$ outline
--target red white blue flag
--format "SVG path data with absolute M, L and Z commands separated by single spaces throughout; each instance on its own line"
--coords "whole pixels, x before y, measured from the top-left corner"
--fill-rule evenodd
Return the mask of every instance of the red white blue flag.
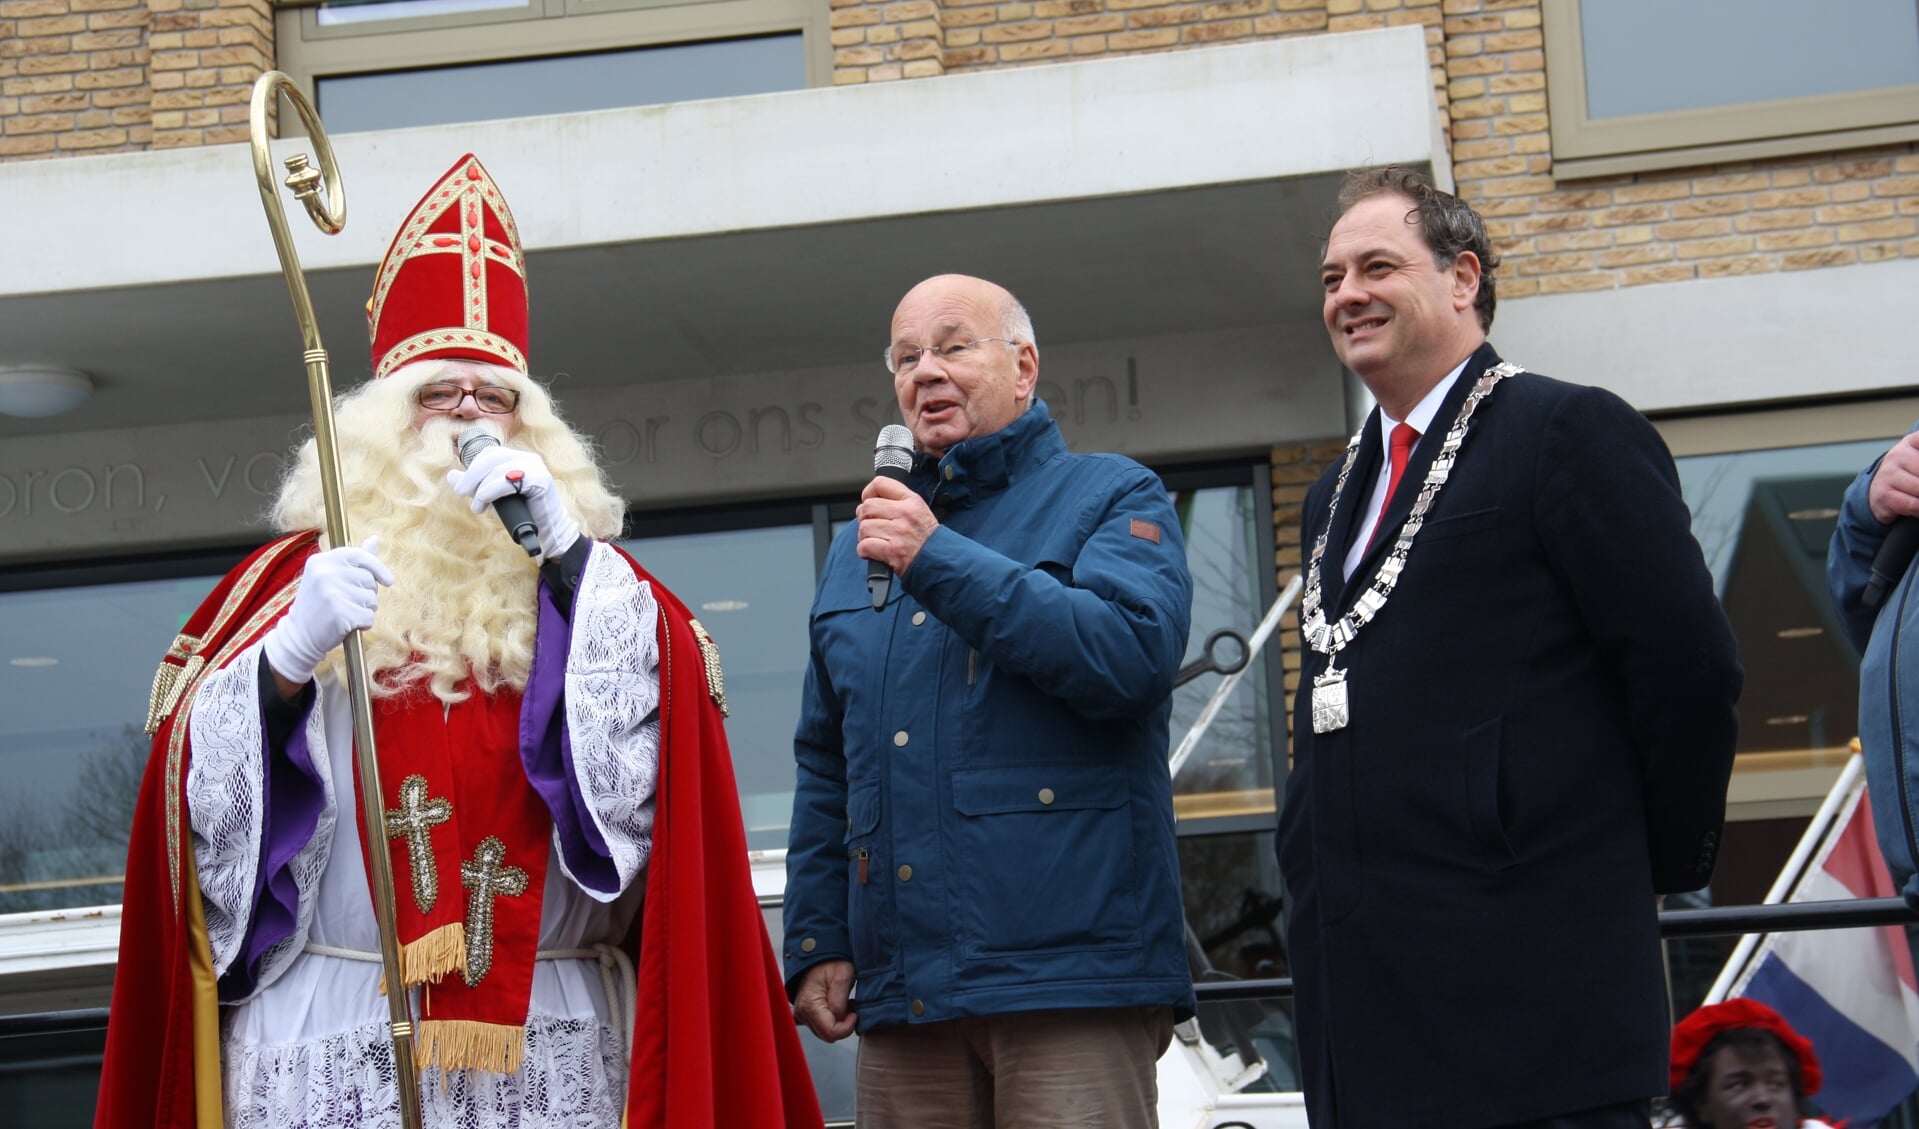
M 1826 1080 L 1815 1099 L 1831 1120 L 1847 1119 L 1856 1125 L 1871 1124 L 1887 1114 L 1919 1086 L 1919 992 L 1911 951 L 1901 926 L 1767 934 L 1729 994 L 1753 998 L 1771 1006 L 1814 1045 Z M 1877 843 L 1862 773 L 1847 773 L 1841 783 L 1851 791 L 1786 901 L 1805 902 L 1897 896 Z

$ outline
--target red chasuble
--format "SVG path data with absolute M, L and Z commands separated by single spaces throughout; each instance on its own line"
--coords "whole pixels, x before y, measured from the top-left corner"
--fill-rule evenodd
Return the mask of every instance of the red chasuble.
M 627 1108 L 628 1129 L 743 1129 L 747 1127 L 820 1127 L 822 1121 L 780 976 L 751 885 L 742 820 L 719 704 L 723 691 L 716 649 L 677 599 L 628 557 L 639 577 L 650 582 L 661 609 L 661 763 L 638 958 L 637 1009 Z M 155 738 L 132 829 L 120 950 L 96 1120 L 97 1127 L 221 1127 L 223 1119 L 216 984 L 194 870 L 184 787 L 191 754 L 187 725 L 198 680 L 259 640 L 286 609 L 316 537 L 311 533 L 282 538 L 259 551 L 228 575 L 187 623 L 157 677 L 150 726 Z

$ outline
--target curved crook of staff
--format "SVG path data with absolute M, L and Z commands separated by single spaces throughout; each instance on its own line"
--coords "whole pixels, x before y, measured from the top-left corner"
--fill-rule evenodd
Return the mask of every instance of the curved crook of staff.
M 267 126 L 268 113 L 280 91 L 299 114 L 317 154 L 317 169 L 304 153 L 286 158 L 286 184 L 322 232 L 336 235 L 345 223 L 345 194 L 338 166 L 316 112 L 287 74 L 272 70 L 255 81 L 250 104 L 250 130 L 253 165 L 262 201 L 301 330 L 322 489 L 328 543 L 335 547 L 352 544 L 342 489 L 327 356 L 275 180 Z M 364 846 L 371 874 L 402 1121 L 404 1129 L 419 1129 L 422 1123 L 413 1050 L 414 1028 L 403 978 L 395 919 L 395 895 L 390 858 L 383 841 L 371 841 Z M 386 822 L 376 754 L 363 644 L 359 631 L 348 634 L 343 645 L 361 786 L 363 825 L 370 840 Z

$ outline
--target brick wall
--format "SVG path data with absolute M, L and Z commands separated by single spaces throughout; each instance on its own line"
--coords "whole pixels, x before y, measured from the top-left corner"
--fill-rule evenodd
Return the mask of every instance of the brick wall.
M 943 58 L 942 29 L 938 0 L 894 0 L 890 2 L 864 2 L 860 0 L 831 0 L 831 40 L 834 51 L 834 84 L 843 85 L 939 76 L 947 72 Z
M 252 83 L 273 65 L 273 19 L 266 0 L 145 0 L 153 15 L 150 39 L 153 147 L 166 148 L 242 141 L 248 138 L 248 114 Z
M 0 0 L 0 159 L 24 159 L 222 143 L 244 139 L 250 83 L 272 63 L 272 21 L 265 0 Z

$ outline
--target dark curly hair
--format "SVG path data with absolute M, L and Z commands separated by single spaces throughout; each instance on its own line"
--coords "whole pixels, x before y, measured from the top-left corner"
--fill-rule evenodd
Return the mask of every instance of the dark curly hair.
M 1674 1112 L 1678 1113 L 1687 1129 L 1702 1129 L 1710 1124 L 1701 1117 L 1712 1065 L 1721 1051 L 1730 1048 L 1748 1054 L 1761 1053 L 1769 1049 L 1778 1053 L 1787 1069 L 1796 1111 L 1802 1118 L 1810 1114 L 1806 1106 L 1805 1083 L 1799 1060 L 1780 1040 L 1768 1031 L 1753 1026 L 1725 1030 L 1713 1038 L 1700 1053 L 1697 1065 L 1683 1083 L 1673 1089 L 1668 1101 Z
M 1483 219 L 1459 197 L 1434 187 L 1425 176 L 1401 165 L 1358 169 L 1347 174 L 1337 194 L 1335 221 L 1362 201 L 1380 195 L 1398 195 L 1413 203 L 1407 217 L 1417 217 L 1421 233 L 1441 269 L 1450 266 L 1461 251 L 1471 251 L 1478 259 L 1481 269 L 1475 308 L 1482 331 L 1490 331 L 1496 305 L 1496 270 L 1501 260 L 1493 250 Z

